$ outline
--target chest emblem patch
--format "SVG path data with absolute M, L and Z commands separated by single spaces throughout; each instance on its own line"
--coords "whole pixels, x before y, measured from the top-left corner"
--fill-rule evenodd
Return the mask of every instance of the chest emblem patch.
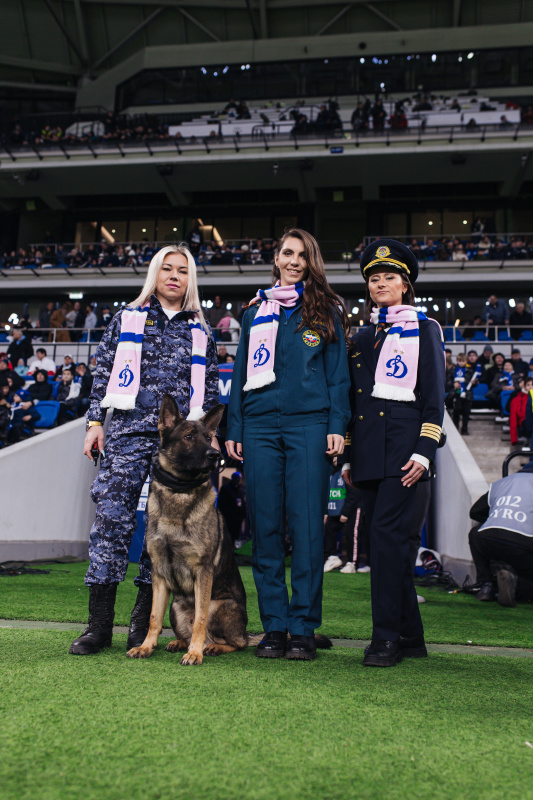
M 308 330 L 303 333 L 302 338 L 305 344 L 311 347 L 315 347 L 320 344 L 320 336 L 312 330 Z

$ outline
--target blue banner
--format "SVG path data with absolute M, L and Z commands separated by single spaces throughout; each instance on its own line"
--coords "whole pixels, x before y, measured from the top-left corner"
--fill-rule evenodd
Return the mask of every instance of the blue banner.
M 232 363 L 228 363 L 219 365 L 219 392 L 220 402 L 224 404 L 228 404 L 231 390 L 232 376 L 234 364 Z

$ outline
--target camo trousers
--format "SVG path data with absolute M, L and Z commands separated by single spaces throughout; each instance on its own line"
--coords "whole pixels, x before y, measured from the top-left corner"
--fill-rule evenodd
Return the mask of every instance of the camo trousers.
M 91 497 L 97 505 L 96 518 L 91 530 L 89 547 L 90 565 L 85 577 L 86 585 L 118 583 L 124 580 L 129 560 L 129 549 L 137 524 L 136 511 L 142 488 L 151 469 L 152 459 L 158 448 L 159 440 L 157 435 L 107 436 L 104 447 L 105 455 L 101 462 L 101 468 L 91 488 Z M 150 561 L 144 548 L 139 563 L 139 574 L 134 584 L 151 583 Z

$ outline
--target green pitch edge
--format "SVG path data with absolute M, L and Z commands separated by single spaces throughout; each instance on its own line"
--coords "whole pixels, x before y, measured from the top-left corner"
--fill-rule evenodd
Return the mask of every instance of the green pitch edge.
M 497 656 L 515 658 L 533 658 L 533 650 L 504 647 L 495 647 L 468 645 L 433 644 L 427 644 L 428 652 L 459 654 Z M 42 621 L 0 619 L 0 628 L 45 630 L 54 631 L 73 631 L 77 632 L 83 630 L 85 624 L 79 623 L 49 622 Z M 333 646 L 362 649 L 369 644 L 369 640 L 333 639 Z M 127 634 L 127 627 L 114 626 L 114 633 Z M 161 635 L 165 637 L 174 637 L 172 629 L 164 629 Z

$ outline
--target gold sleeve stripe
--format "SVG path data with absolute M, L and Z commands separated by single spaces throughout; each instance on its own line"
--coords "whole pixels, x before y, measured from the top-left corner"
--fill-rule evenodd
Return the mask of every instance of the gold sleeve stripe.
M 350 433 L 346 433 L 345 438 L 345 445 L 351 445 L 351 435 Z
M 431 438 L 438 442 L 440 441 L 440 434 L 433 434 L 425 432 L 421 432 L 420 436 L 422 437 Z
M 420 435 L 425 437 L 430 438 L 438 442 L 440 441 L 442 429 L 441 427 L 435 424 L 429 423 L 423 423 L 421 427 L 421 431 Z

